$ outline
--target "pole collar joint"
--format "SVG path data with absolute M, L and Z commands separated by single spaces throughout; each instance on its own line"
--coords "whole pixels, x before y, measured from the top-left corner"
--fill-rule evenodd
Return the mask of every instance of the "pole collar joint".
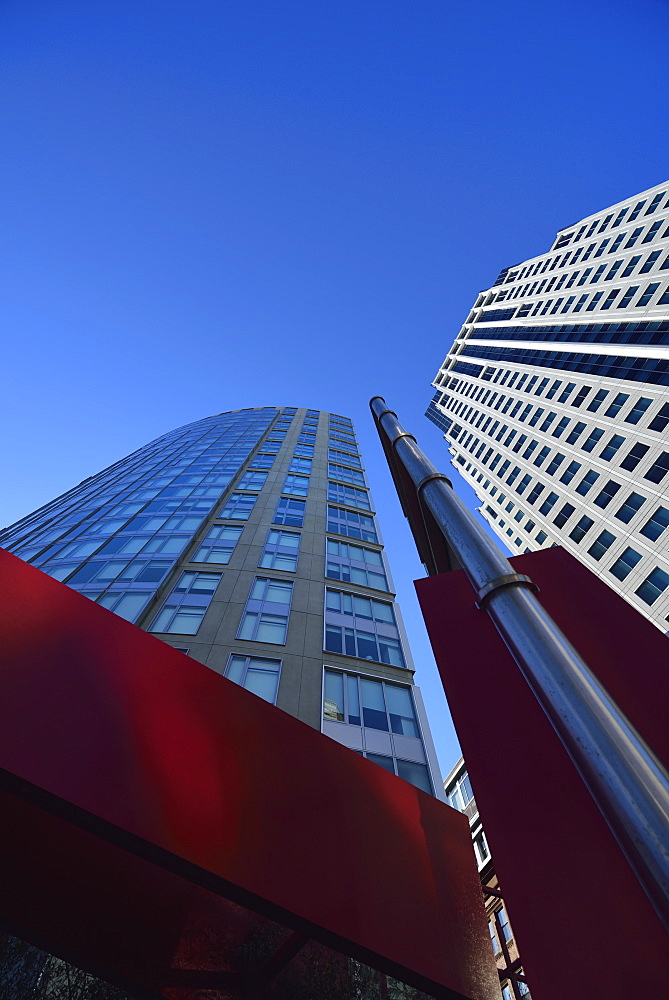
M 495 578 L 487 583 L 478 591 L 477 596 L 476 605 L 480 610 L 484 610 L 487 603 L 494 593 L 501 589 L 512 586 L 529 587 L 535 594 L 539 592 L 539 587 L 526 575 L 513 573 L 503 575 Z
M 399 434 L 390 441 L 394 450 L 397 445 L 397 443 L 403 439 L 409 439 L 417 443 L 415 436 L 408 432 L 404 431 Z
M 416 491 L 419 496 L 425 486 L 432 481 L 443 481 L 448 487 L 452 488 L 452 482 L 448 477 L 441 473 L 431 473 L 423 478 L 416 486 Z

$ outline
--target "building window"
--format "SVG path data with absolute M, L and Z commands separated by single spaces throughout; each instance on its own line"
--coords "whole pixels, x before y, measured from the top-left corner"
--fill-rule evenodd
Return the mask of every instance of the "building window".
M 600 492 L 594 499 L 594 504 L 602 508 L 606 508 L 615 495 L 621 488 L 621 484 L 609 480 L 605 485 Z
M 466 771 L 457 780 L 446 789 L 446 796 L 449 803 L 452 807 L 461 812 L 465 812 L 469 803 L 474 801 L 474 796 L 469 777 Z
M 581 464 L 573 460 L 560 478 L 560 482 L 568 485 L 572 480 L 581 467 Z
M 365 481 L 363 473 L 356 469 L 349 468 L 333 463 L 328 463 L 328 475 L 336 479 L 356 484 L 364 485 Z
M 283 493 L 293 495 L 305 497 L 308 495 L 309 483 L 309 478 L 304 476 L 299 475 L 287 474 L 282 491 Z
M 642 558 L 641 554 L 628 546 L 621 555 L 613 564 L 610 568 L 610 572 L 619 580 L 623 581 Z
M 325 669 L 323 717 L 325 721 L 336 721 L 417 739 L 421 738 L 410 688 L 400 685 L 361 676 Z M 368 759 L 431 795 L 432 789 L 427 767 L 422 764 L 392 756 L 364 752 Z
M 303 526 L 306 505 L 305 501 L 285 497 L 281 497 L 278 502 L 273 522 L 279 524 L 283 524 L 288 526 L 299 527 Z
M 217 516 L 222 519 L 247 520 L 256 501 L 256 496 L 248 495 L 237 493 L 233 493 L 227 500 L 224 507 L 220 511 Z
M 642 255 L 640 254 L 634 256 L 628 261 L 627 265 L 622 273 L 623 278 L 630 276 L 632 274 Z M 632 298 L 634 293 L 639 290 L 637 285 L 633 291 L 629 288 L 626 293 L 626 298 L 629 291 L 633 293 L 629 296 L 628 301 Z
M 547 516 L 550 512 L 558 499 L 558 494 L 554 492 L 551 492 L 542 504 L 539 509 L 540 514 Z M 529 503 L 531 499 L 531 494 L 528 498 Z
M 324 718 L 416 738 L 421 737 L 409 687 L 351 674 L 325 669 Z
M 328 450 L 328 458 L 330 461 L 343 463 L 347 465 L 351 465 L 362 469 L 362 464 L 358 455 L 330 448 Z
M 635 592 L 647 605 L 651 606 L 669 586 L 669 574 L 657 567 L 656 567 L 643 582 Z
M 325 647 L 328 651 L 375 661 L 401 667 L 405 666 L 392 604 L 360 595 L 333 590 L 326 588 L 326 630 Z M 350 627 L 345 623 L 350 621 Z
M 538 498 L 540 494 L 544 491 L 545 487 L 544 485 L 539 483 L 535 485 L 529 494 L 526 501 L 530 504 L 534 504 Z
M 650 254 L 644 263 L 639 272 L 639 274 L 648 273 L 652 268 L 655 263 L 661 254 L 661 250 L 656 250 Z
M 294 456 L 312 459 L 314 455 L 314 444 L 298 443 L 295 447 Z
M 477 860 L 478 867 L 482 867 L 490 858 L 490 854 L 484 832 L 482 831 L 473 839 L 474 848 Z
M 655 196 L 643 216 L 647 216 L 653 213 L 657 208 L 663 197 L 666 192 L 661 192 Z
M 223 574 L 210 573 L 184 572 L 182 576 L 151 625 L 150 631 L 154 632 L 190 635 L 195 635 L 198 630 Z
M 257 491 L 261 490 L 265 483 L 267 478 L 267 472 L 263 471 L 255 471 L 247 470 L 237 484 L 240 489 L 245 489 Z
M 615 517 L 625 523 L 629 523 L 644 503 L 645 499 L 642 495 L 632 492 L 615 514 Z
M 664 478 L 669 469 L 669 452 L 663 452 L 644 476 L 644 479 L 648 480 L 658 485 Z
M 540 451 L 533 463 L 535 466 L 540 467 L 548 456 L 551 450 L 549 446 L 544 446 Z
M 272 704 L 276 702 L 281 664 L 281 660 L 253 657 L 233 654 L 229 657 L 224 676 Z
M 643 230 L 643 226 L 638 226 L 640 227 L 635 228 L 627 242 L 625 244 L 624 249 L 626 249 L 634 246 Z M 631 215 L 629 221 L 633 221 L 634 215 Z
M 292 473 L 301 473 L 307 475 L 311 472 L 312 466 L 312 460 L 307 458 L 293 457 L 289 466 L 289 471 Z
M 593 526 L 594 522 L 590 517 L 583 516 L 577 523 L 572 530 L 569 535 L 576 543 L 580 543 L 587 532 Z
M 591 452 L 604 433 L 604 430 L 600 428 L 594 428 L 583 443 L 581 447 L 586 452 Z
M 340 542 L 327 538 L 326 543 L 327 550 L 326 569 L 326 577 L 386 591 L 390 590 L 384 570 L 381 552 L 359 546 Z
M 263 578 L 257 577 L 254 582 L 239 627 L 237 638 L 277 644 L 285 644 L 293 587 L 292 581 Z
M 328 501 L 334 501 L 349 506 L 369 511 L 371 507 L 368 493 L 364 490 L 338 483 L 332 482 L 328 482 Z
M 665 403 L 653 419 L 649 424 L 649 430 L 663 432 L 669 423 L 669 404 Z
M 566 503 L 557 514 L 554 519 L 554 522 L 557 528 L 562 528 L 571 515 L 575 512 L 575 508 L 572 504 Z
M 585 428 L 586 423 L 578 421 L 566 439 L 566 443 L 570 445 L 574 444 Z
M 642 241 L 642 245 L 652 241 L 657 232 L 662 224 L 662 220 L 657 220 L 649 229 Z
M 117 592 L 109 591 L 98 598 L 97 602 L 120 617 L 134 623 L 152 595 L 152 592 Z
M 252 468 L 268 470 L 272 467 L 274 460 L 274 456 L 270 454 L 257 454 L 252 459 L 249 464 Z
M 622 393 L 618 393 L 608 408 L 605 412 L 605 417 L 613 417 L 617 416 L 620 410 L 629 398 L 629 394 Z
M 292 572 L 296 572 L 301 537 L 299 533 L 282 531 L 271 529 L 268 534 L 264 550 L 259 563 L 259 567 Z
M 505 907 L 501 906 L 497 912 L 499 919 L 499 924 L 501 927 L 504 938 L 507 944 L 511 941 L 513 937 Z
M 628 471 L 633 471 L 648 451 L 650 446 L 638 443 L 633 446 L 620 464 L 622 468 Z
M 652 398 L 644 397 L 640 397 L 633 405 L 628 415 L 624 418 L 626 423 L 637 424 L 641 418 L 653 401 Z
M 636 307 L 639 308 L 648 305 L 653 295 L 659 286 L 659 282 L 653 282 L 648 285 L 636 303 Z
M 378 543 L 378 538 L 372 517 L 329 505 L 327 511 L 327 531 L 369 542 Z
M 587 408 L 588 411 L 595 412 L 599 409 L 603 401 L 608 394 L 608 390 L 599 390 L 591 401 Z
M 579 390 L 571 405 L 575 407 L 580 407 L 583 402 L 590 392 L 592 387 L 588 386 L 582 386 Z M 584 423 L 583 427 L 586 425 Z
M 228 564 L 238 540 L 243 530 L 243 527 L 228 525 L 213 525 L 194 555 L 191 561 L 198 562 Z
M 653 541 L 657 540 L 669 524 L 669 509 L 660 506 L 653 514 L 640 530 L 641 534 Z
M 594 470 L 590 470 L 583 478 L 574 491 L 580 495 L 586 495 L 599 477 L 599 473 L 595 472 Z
M 600 454 L 600 458 L 605 461 L 610 461 L 617 452 L 626 439 L 623 436 L 614 434 L 609 441 Z
M 615 540 L 615 536 L 610 532 L 605 530 L 601 533 L 593 544 L 588 550 L 588 552 L 595 560 L 599 560 L 603 557 Z
M 128 564 L 126 560 L 119 561 L 112 560 L 105 562 L 92 562 L 84 564 L 74 576 L 68 581 L 68 585 L 89 586 L 96 586 L 103 589 L 113 582 L 121 584 L 159 584 L 173 565 L 173 560 L 141 560 L 133 561 Z M 59 567 L 60 570 L 72 571 L 72 563 L 67 567 Z M 57 579 L 63 578 L 55 575 L 55 571 L 50 574 Z

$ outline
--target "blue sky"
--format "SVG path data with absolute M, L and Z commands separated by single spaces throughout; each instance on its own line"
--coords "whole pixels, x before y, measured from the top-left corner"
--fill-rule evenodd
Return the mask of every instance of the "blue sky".
M 1 0 L 0 5 L 0 224 L 3 355 L 0 525 L 14 520 L 168 429 L 215 412 L 254 405 L 303 405 L 353 416 L 360 436 L 444 772 L 458 752 L 410 582 L 422 574 L 366 409 L 369 396 L 383 393 L 438 466 L 448 467 L 439 431 L 422 417 L 433 390 L 429 384 L 475 297 L 503 267 L 545 250 L 557 229 L 666 178 L 669 5 L 663 0 L 567 0 L 543 6 L 527 0 L 469 5 L 445 2 L 260 0 L 118 0 L 109 6 L 82 0 Z

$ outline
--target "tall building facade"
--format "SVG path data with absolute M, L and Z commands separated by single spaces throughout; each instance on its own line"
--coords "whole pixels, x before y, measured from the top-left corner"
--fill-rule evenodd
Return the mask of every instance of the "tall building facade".
M 200 420 L 163 435 L 0 533 L 0 545 L 120 616 L 142 627 L 233 681 L 431 794 L 443 797 L 434 750 L 418 689 L 413 684 L 414 670 L 353 425 L 347 418 L 314 410 L 266 407 L 224 413 Z
M 663 183 L 561 230 L 547 252 L 501 271 L 492 287 L 480 293 L 433 382 L 436 392 L 425 414 L 443 431 L 457 470 L 477 493 L 483 516 L 511 551 L 526 552 L 557 544 L 564 546 L 661 629 L 669 630 L 669 495 L 669 201 L 669 184 Z

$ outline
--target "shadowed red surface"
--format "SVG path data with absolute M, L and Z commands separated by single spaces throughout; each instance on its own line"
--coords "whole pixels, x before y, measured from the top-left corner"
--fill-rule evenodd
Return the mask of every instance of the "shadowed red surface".
M 0 784 L 7 819 L 1 830 L 0 867 L 6 887 L 5 918 L 25 936 L 97 972 L 166 996 L 170 972 L 194 946 L 184 940 L 190 926 L 220 918 L 221 934 L 237 903 L 445 998 L 461 996 L 484 1000 L 499 996 L 466 818 L 351 752 L 0 549 L 2 664 L 0 668 Z
M 661 924 L 574 767 L 487 614 L 476 609 L 473 591 L 462 570 L 417 581 L 416 587 L 490 847 L 533 996 L 541 1000 L 647 997 L 668 997 L 669 942 Z M 669 640 L 572 556 L 557 547 L 511 559 L 517 572 L 529 575 L 540 587 L 539 599 L 660 758 L 669 761 L 669 726 L 667 722 L 667 694 L 669 687 Z

